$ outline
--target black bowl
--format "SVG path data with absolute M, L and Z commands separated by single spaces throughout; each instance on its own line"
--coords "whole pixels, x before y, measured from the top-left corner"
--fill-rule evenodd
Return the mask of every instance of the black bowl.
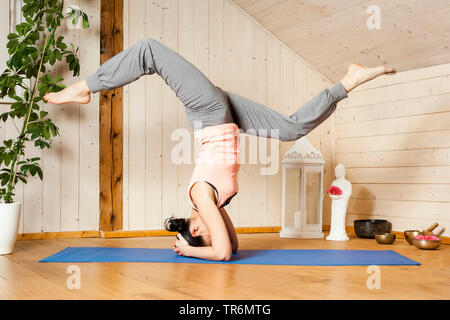
M 391 225 L 388 220 L 374 219 L 370 219 L 366 220 L 354 220 L 354 229 L 357 236 L 361 238 L 374 239 L 376 233 L 389 233 L 391 230 Z

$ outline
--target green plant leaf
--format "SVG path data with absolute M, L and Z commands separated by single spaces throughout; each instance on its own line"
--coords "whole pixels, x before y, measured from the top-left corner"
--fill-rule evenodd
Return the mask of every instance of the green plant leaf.
M 28 164 L 25 164 L 20 167 L 20 172 L 25 175 L 26 175 L 26 174 L 29 169 L 29 168 Z
M 23 34 L 23 30 L 21 24 L 17 24 L 15 28 L 19 36 L 22 36 Z
M 13 140 L 11 139 L 7 139 L 9 140 L 4 140 L 4 145 L 8 148 L 10 149 L 12 146 Z
M 53 51 L 55 52 L 55 58 L 59 61 L 63 60 L 62 59 L 62 55 L 60 51 L 58 50 Z
M 50 134 L 48 128 L 49 127 L 42 127 L 42 134 L 44 137 L 44 138 L 48 140 L 49 138 L 50 140 Z
M 75 60 L 75 56 L 72 54 L 70 54 L 66 56 L 66 62 L 70 64 L 72 62 Z
M 16 32 L 9 33 L 3 44 L 6 48 L 9 56 L 6 62 L 6 68 L 0 76 L 0 98 L 7 96 L 14 100 L 0 116 L 1 121 L 14 120 L 20 133 L 13 139 L 5 140 L 0 148 L 0 165 L 8 164 L 7 166 L 14 165 L 18 167 L 14 181 L 10 181 L 9 172 L 10 168 L 0 169 L 0 182 L 7 188 L 0 188 L 0 201 L 11 203 L 15 194 L 14 189 L 17 182 L 27 183 L 27 174 L 37 175 L 43 180 L 43 173 L 39 163 L 39 158 L 35 157 L 23 162 L 18 159 L 26 156 L 26 142 L 33 142 L 35 147 L 42 150 L 51 148 L 51 137 L 59 135 L 59 130 L 48 118 L 48 112 L 40 110 L 45 92 L 57 92 L 65 88 L 62 77 L 58 76 L 53 80 L 49 73 L 50 67 L 59 62 L 68 66 L 75 77 L 80 74 L 80 62 L 77 55 L 79 48 L 70 43 L 71 51 L 67 50 L 69 46 L 64 41 L 64 36 L 55 33 L 63 20 L 64 0 L 23 0 L 21 9 L 24 21 L 14 26 Z M 89 27 L 88 15 L 80 10 L 72 10 L 69 21 L 76 24 L 81 18 L 83 29 Z M 32 104 L 28 127 L 20 127 L 21 120 L 25 120 L 31 104 Z M 37 81 L 37 92 L 34 91 L 35 85 L 34 81 Z M 44 42 L 47 38 L 44 53 Z M 37 80 L 39 74 L 42 76 Z
M 8 183 L 10 176 L 8 173 L 4 173 L 0 174 L 1 183 L 0 181 L 1 186 L 5 186 Z
M 7 37 L 8 40 L 16 39 L 19 38 L 19 35 L 15 33 L 9 33 Z
M 11 62 L 12 60 L 12 65 L 16 68 L 20 68 L 22 64 L 22 57 L 20 52 L 15 54 L 12 57 Z
M 9 114 L 9 112 L 6 112 L 0 115 L 0 119 L 4 122 L 6 122 L 8 118 Z
M 28 169 L 31 175 L 34 176 L 35 176 L 35 175 L 37 171 L 37 166 L 33 164 L 30 164 L 28 167 Z
M 11 157 L 9 153 L 7 153 L 3 155 L 3 161 L 6 166 L 9 166 L 11 159 Z
M 30 114 L 29 121 L 35 121 L 39 119 L 39 117 L 37 113 L 33 112 Z M 38 106 L 37 108 L 39 108 Z
M 87 29 L 89 26 L 89 22 L 88 17 L 86 13 L 83 13 L 83 22 L 82 24 L 84 29 Z
M 44 111 L 40 111 L 40 119 L 42 119 L 49 114 L 47 113 L 49 112 Z
M 43 180 L 43 173 L 41 168 L 39 167 L 37 167 L 37 172 L 40 179 L 41 180 Z
M 15 183 L 17 183 L 17 180 L 19 180 L 23 183 L 25 184 L 27 183 L 26 176 L 22 175 L 19 173 L 16 174 L 16 179 Z

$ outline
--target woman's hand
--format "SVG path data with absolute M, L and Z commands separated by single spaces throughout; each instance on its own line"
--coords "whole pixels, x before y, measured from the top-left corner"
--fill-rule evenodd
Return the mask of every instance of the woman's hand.
M 174 252 L 178 254 L 179 255 L 188 256 L 188 253 L 190 246 L 189 244 L 179 232 L 176 237 L 177 237 L 178 240 L 174 243 Z

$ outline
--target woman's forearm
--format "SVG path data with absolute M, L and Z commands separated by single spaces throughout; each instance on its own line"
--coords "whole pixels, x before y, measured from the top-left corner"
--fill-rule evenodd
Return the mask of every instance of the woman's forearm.
M 238 246 L 238 238 L 236 234 L 235 229 L 230 218 L 229 217 L 225 209 L 221 207 L 220 212 L 225 224 L 229 235 L 233 253 L 237 252 Z
M 204 259 L 219 260 L 230 260 L 232 253 L 232 247 L 226 224 L 219 209 L 216 207 L 215 194 L 213 188 L 205 182 L 197 182 L 191 190 L 191 195 L 195 205 L 197 206 L 199 215 L 209 230 L 212 247 L 204 247 L 202 248 L 194 247 L 188 255 Z
M 213 246 L 205 246 L 201 247 L 189 247 L 189 249 L 186 255 L 192 257 L 209 260 L 223 261 L 227 261 L 230 260 L 231 256 L 231 252 L 228 253 L 224 252 L 217 252 L 214 248 Z

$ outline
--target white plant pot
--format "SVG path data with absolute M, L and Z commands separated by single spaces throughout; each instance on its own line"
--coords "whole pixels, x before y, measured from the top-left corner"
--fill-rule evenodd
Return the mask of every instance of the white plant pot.
M 14 247 L 17 237 L 19 227 L 20 215 L 21 203 L 19 202 L 4 204 L 6 203 L 0 203 L 0 255 L 9 254 L 13 252 Z

